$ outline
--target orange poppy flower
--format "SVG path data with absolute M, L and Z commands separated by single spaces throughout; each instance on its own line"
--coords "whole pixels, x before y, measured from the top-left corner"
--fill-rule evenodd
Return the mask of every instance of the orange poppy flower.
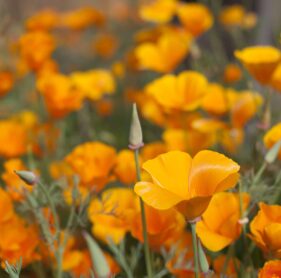
M 112 34 L 106 33 L 108 34 L 104 33 L 96 37 L 92 44 L 92 48 L 96 54 L 97 54 L 103 58 L 109 58 L 113 56 L 115 54 L 118 47 L 119 41 L 118 43 L 118 38 Z
M 240 268 L 240 262 L 237 258 L 233 257 L 231 258 L 230 258 L 228 262 L 226 271 L 225 272 L 225 276 L 226 274 L 228 278 L 236 278 L 237 276 L 237 274 L 236 267 Z M 213 262 L 213 266 L 214 270 L 217 275 L 214 277 L 221 277 L 222 271 L 223 273 L 225 263 L 227 259 L 227 256 L 225 255 L 221 255 L 217 257 L 216 258 Z
M 138 201 L 133 191 L 129 189 L 125 188 L 114 188 L 106 190 L 102 194 L 101 199 L 95 198 L 92 200 L 88 209 L 88 216 L 90 220 L 93 224 L 92 231 L 93 235 L 102 240 L 106 242 L 109 238 L 117 244 L 121 242 L 125 236 L 126 233 L 130 231 L 133 222 L 136 214 L 137 202 Z
M 262 269 L 260 269 L 258 276 L 258 278 L 276 278 L 281 277 L 281 261 L 279 260 L 270 260 L 265 263 Z
M 39 91 L 43 96 L 46 103 L 47 108 L 49 112 L 53 117 L 58 118 L 65 116 L 70 112 L 79 110 L 81 108 L 84 97 L 84 94 L 76 88 L 69 77 L 62 74 L 58 74 L 54 73 L 56 74 L 46 75 L 41 76 L 37 81 L 37 87 Z
M 270 83 L 271 86 L 278 91 L 281 92 L 281 64 L 279 64 L 273 73 Z
M 226 83 L 235 83 L 242 79 L 242 72 L 239 66 L 235 64 L 228 64 L 224 69 L 223 77 L 223 81 Z
M 268 205 L 262 202 L 258 204 L 260 209 L 259 211 L 250 224 L 250 229 L 251 233 L 249 236 L 257 245 L 260 248 L 266 253 L 270 254 L 275 257 L 281 258 L 281 206 L 275 205 Z
M 116 161 L 116 164 L 114 168 L 114 172 L 118 179 L 123 183 L 127 185 L 129 185 L 135 182 L 136 180 L 136 169 L 135 165 L 134 152 L 130 150 L 123 150 L 118 153 Z
M 108 182 L 110 178 L 110 174 L 116 162 L 116 151 L 111 147 L 107 145 L 100 142 L 87 142 L 76 147 L 71 153 L 66 156 L 65 161 L 71 166 L 73 171 L 80 177 L 81 183 L 88 187 L 93 188 L 98 191 L 102 189 L 104 185 Z
M 179 4 L 177 10 L 177 14 L 180 20 L 180 21 L 188 32 L 189 32 L 194 36 L 198 36 L 205 32 L 211 28 L 213 24 L 213 17 L 211 13 L 208 8 L 204 5 L 199 3 L 189 3 L 185 4 Z
M 98 115 L 102 117 L 107 117 L 111 115 L 112 115 L 114 107 L 114 102 L 112 100 L 105 98 L 94 103 L 94 106 Z
M 51 55 L 55 48 L 55 41 L 52 35 L 48 33 L 41 31 L 33 31 L 25 34 L 21 36 L 19 41 L 20 53 L 21 57 L 31 69 L 36 71 L 42 66 L 45 61 L 50 59 Z
M 154 159 L 145 162 L 141 167 L 151 176 L 152 182 L 140 181 L 135 186 L 135 192 L 149 205 L 157 209 L 162 210 L 168 209 L 175 206 L 183 213 L 187 220 L 191 220 L 202 215 L 208 206 L 213 194 L 234 187 L 239 177 L 239 165 L 230 159 L 219 153 L 205 150 L 196 154 L 193 159 L 186 153 L 178 151 L 172 151 L 161 155 Z
M 191 35 L 181 30 L 172 29 L 161 35 L 155 43 L 151 42 L 147 42 L 143 43 L 136 47 L 135 53 L 140 69 L 152 70 L 163 73 L 167 73 L 175 69 L 184 58 L 188 54 L 192 39 Z
M 244 130 L 239 128 L 228 128 L 221 131 L 219 141 L 225 149 L 226 150 L 231 153 L 235 153 L 236 152 L 238 147 L 244 142 Z
M 146 160 L 152 159 L 161 154 L 165 153 L 167 150 L 166 145 L 163 143 L 159 141 L 160 142 L 154 142 L 143 145 L 145 146 L 141 149 L 141 153 L 140 154 L 143 161 L 148 161 Z
M 4 189 L 0 188 L 0 208 L 2 213 L 0 215 L 0 221 L 1 225 L 6 222 L 12 219 L 14 215 L 13 205 L 11 197 L 9 195 Z
M 157 23 L 166 23 L 170 21 L 173 17 L 175 13 L 177 5 L 177 0 L 156 0 L 151 3 L 143 5 L 140 8 L 140 16 L 143 20 L 147 21 L 151 21 Z
M 219 20 L 221 24 L 227 27 L 234 26 L 241 26 L 243 22 L 246 12 L 243 6 L 241 5 L 237 4 L 235 5 L 231 5 L 226 7 L 222 9 L 219 16 Z
M 183 71 L 177 76 L 169 74 L 162 77 L 153 81 L 147 85 L 145 89 L 147 93 L 155 99 L 155 101 L 165 108 L 172 109 L 176 109 L 180 110 L 189 111 L 196 109 L 200 104 L 204 95 L 205 95 L 207 87 L 207 79 L 201 74 L 197 72 L 193 71 Z
M 280 51 L 276 48 L 269 46 L 254 46 L 252 47 L 248 47 L 242 50 L 235 51 L 235 57 L 239 59 L 255 79 L 257 80 L 262 84 L 268 84 L 271 80 L 273 73 L 277 67 L 281 59 L 281 55 Z
M 5 96 L 12 88 L 14 84 L 14 79 L 13 74 L 9 71 L 1 71 L 0 74 L 0 96 Z
M 84 94 L 84 96 L 90 98 L 88 99 L 93 100 L 95 101 L 101 99 L 104 95 L 109 94 L 113 94 L 115 89 L 115 83 L 112 75 L 109 71 L 100 69 L 98 70 L 92 70 L 84 72 L 75 72 L 70 75 L 70 79 L 75 87 Z
M 276 143 L 280 140 L 281 140 L 281 123 L 278 123 L 269 130 L 266 133 L 263 139 L 265 146 L 269 149 Z M 281 149 L 279 153 L 279 158 L 281 158 Z
M 221 250 L 232 243 L 240 236 L 242 228 L 238 221 L 241 217 L 240 212 L 239 195 L 237 194 L 225 192 L 221 192 L 214 195 L 207 209 L 202 216 L 202 221 L 198 222 L 196 226 L 196 232 L 202 243 L 206 248 L 214 252 L 220 251 Z M 248 194 L 244 193 L 242 197 L 243 199 L 243 209 L 245 210 L 249 204 L 250 198 Z M 220 217 L 217 217 L 219 213 Z

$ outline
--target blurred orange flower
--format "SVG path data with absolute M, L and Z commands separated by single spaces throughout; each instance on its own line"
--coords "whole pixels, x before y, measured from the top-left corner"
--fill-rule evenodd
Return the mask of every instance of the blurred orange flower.
M 260 269 L 258 276 L 258 278 L 274 278 L 281 277 L 281 261 L 279 260 L 270 260 L 265 263 L 262 269 Z
M 106 242 L 110 239 L 116 244 L 120 243 L 123 239 L 126 233 L 130 231 L 133 222 L 136 215 L 137 202 L 137 198 L 132 190 L 125 188 L 113 188 L 107 190 L 102 193 L 101 199 L 95 198 L 92 200 L 88 209 L 88 216 L 91 222 L 93 223 L 92 230 L 93 235 L 102 240 Z
M 92 47 L 95 53 L 96 53 L 102 57 L 104 58 L 108 58 L 112 57 L 115 53 L 118 47 L 119 41 L 118 43 L 118 38 L 112 34 L 107 33 L 103 33 L 98 36 L 95 39 L 92 44 Z
M 193 159 L 186 153 L 178 151 L 172 151 L 161 155 L 144 163 L 141 167 L 151 176 L 152 182 L 144 181 L 136 183 L 135 188 L 135 192 L 149 205 L 160 210 L 164 210 L 176 206 L 179 211 L 182 212 L 187 220 L 192 220 L 202 215 L 208 206 L 213 194 L 220 192 L 229 188 L 234 187 L 239 177 L 239 165 L 230 159 L 219 153 L 205 150 L 197 153 Z
M 267 149 L 269 149 L 276 143 L 280 140 L 281 140 L 281 123 L 277 123 L 279 124 L 274 125 L 271 129 L 267 131 L 263 139 L 265 145 Z M 281 158 L 281 149 L 279 153 L 279 158 Z
M 189 3 L 185 4 L 179 4 L 177 9 L 177 13 L 180 20 L 183 25 L 187 31 L 191 33 L 194 36 L 198 36 L 200 35 L 211 28 L 213 24 L 213 17 L 211 13 L 208 8 L 204 5 L 199 3 Z
M 73 151 L 65 157 L 65 161 L 73 168 L 74 173 L 78 175 L 82 184 L 97 191 L 101 190 L 105 184 L 105 183 L 109 181 L 111 172 L 116 162 L 116 158 L 117 158 L 115 149 L 105 144 L 95 141 L 97 142 L 90 142 L 84 143 L 75 147 Z
M 176 11 L 177 4 L 177 0 L 155 0 L 149 4 L 145 4 L 140 7 L 140 12 L 139 10 L 140 16 L 141 18 L 146 21 L 151 21 L 157 23 L 166 23 L 170 21 L 173 17 Z
M 228 278 L 236 278 L 237 276 L 237 272 L 236 268 L 240 269 L 239 268 L 240 266 L 240 262 L 237 258 L 231 257 L 233 258 L 230 258 L 227 264 L 227 268 L 224 274 L 227 275 Z M 223 254 L 219 256 L 214 259 L 213 263 L 214 272 L 218 275 L 214 277 L 221 277 L 221 276 L 223 272 L 225 263 L 227 259 L 227 256 Z
M 260 248 L 266 253 L 272 256 L 277 258 L 281 258 L 281 240 L 280 242 L 281 236 L 281 206 L 275 205 L 268 205 L 260 201 L 259 206 L 260 209 L 258 213 L 250 223 L 250 230 L 251 232 L 250 237 L 257 245 Z
M 147 42 L 143 43 L 136 47 L 135 52 L 138 62 L 140 69 L 152 70 L 163 73 L 167 73 L 175 69 L 178 65 L 187 55 L 189 51 L 190 46 L 192 39 L 191 35 L 181 30 L 175 29 L 171 29 L 163 34 L 158 38 L 157 42 Z
M 1 97 L 6 95 L 12 88 L 14 84 L 14 78 L 13 74 L 9 71 L 0 71 L 0 95 Z
M 220 23 L 224 25 L 225 26 L 241 26 L 246 12 L 243 6 L 238 4 L 234 5 L 226 6 L 225 9 L 224 7 L 220 13 L 219 18 Z
M 182 110 L 187 111 L 193 110 L 197 108 L 200 104 L 204 95 L 205 95 L 207 87 L 207 79 L 201 74 L 197 72 L 193 71 L 183 71 L 177 76 L 169 74 L 159 78 L 153 81 L 147 85 L 145 89 L 147 93 L 155 99 L 155 101 L 165 108 Z
M 235 57 L 239 59 L 247 69 L 253 77 L 257 80 L 262 84 L 269 84 L 271 78 L 281 59 L 281 55 L 280 51 L 276 48 L 269 46 L 252 46 L 254 47 L 249 47 L 242 49 L 244 50 L 239 50 L 235 51 Z
M 214 195 L 207 209 L 202 216 L 202 221 L 198 222 L 196 226 L 196 232 L 202 243 L 206 248 L 214 252 L 220 251 L 221 250 L 235 241 L 240 236 L 242 228 L 238 221 L 242 217 L 240 213 L 239 195 L 234 193 L 221 192 Z M 243 193 L 242 197 L 243 201 L 243 211 L 249 206 L 250 197 L 247 193 Z
M 235 64 L 228 64 L 225 68 L 224 70 L 223 79 L 225 83 L 235 83 L 242 79 L 242 72 L 239 66 Z

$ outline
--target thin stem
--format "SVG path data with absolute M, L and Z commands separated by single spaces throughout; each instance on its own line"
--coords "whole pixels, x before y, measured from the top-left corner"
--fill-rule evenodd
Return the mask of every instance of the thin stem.
M 153 272 L 152 268 L 151 259 L 148 241 L 147 231 L 146 218 L 144 204 L 141 198 L 140 199 L 141 215 L 142 225 L 143 229 L 142 229 L 144 241 L 144 246 L 145 256 L 146 266 L 148 278 L 152 278 L 153 276 Z M 139 150 L 137 149 L 135 150 L 134 151 L 135 163 L 136 167 L 137 179 L 139 181 L 141 181 L 141 174 L 139 162 Z
M 265 170 L 267 166 L 267 165 L 266 161 L 264 161 L 259 170 L 255 176 L 253 180 L 253 186 L 257 184 L 260 180 L 261 177 Z
M 200 271 L 199 269 L 199 265 L 198 248 L 197 242 L 196 229 L 196 223 L 194 222 L 195 223 L 190 223 L 191 227 L 192 235 L 192 241 L 194 257 L 195 273 L 195 278 L 199 278 Z

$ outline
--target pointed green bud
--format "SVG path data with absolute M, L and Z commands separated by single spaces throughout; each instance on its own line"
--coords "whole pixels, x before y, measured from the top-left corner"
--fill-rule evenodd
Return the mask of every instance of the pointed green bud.
M 198 250 L 199 262 L 201 270 L 204 273 L 208 273 L 209 269 L 209 264 L 207 259 L 203 248 L 201 243 L 199 239 L 198 240 Z
M 278 156 L 280 150 L 281 144 L 281 140 L 280 140 L 276 142 L 269 150 L 266 154 L 265 157 L 265 161 L 269 164 L 273 163 L 276 159 Z
M 142 130 L 138 114 L 136 105 L 134 102 L 133 106 L 131 122 L 129 138 L 129 148 L 133 150 L 135 150 L 141 148 L 143 145 L 143 141 Z
M 17 171 L 15 169 L 14 173 L 15 172 L 19 178 L 27 184 L 30 185 L 34 185 L 38 182 L 38 178 L 33 172 L 29 171 L 23 171 L 25 170 Z

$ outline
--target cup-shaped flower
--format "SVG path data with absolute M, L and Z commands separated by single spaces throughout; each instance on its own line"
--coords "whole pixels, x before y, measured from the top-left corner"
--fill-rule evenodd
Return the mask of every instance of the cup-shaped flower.
M 235 51 L 235 55 L 243 64 L 254 78 L 262 84 L 268 84 L 271 80 L 273 73 L 277 67 L 279 62 L 281 58 L 281 54 L 279 50 L 273 47 L 269 46 L 256 46 L 252 47 L 248 47 L 242 50 Z
M 266 254 L 270 254 L 271 256 L 281 258 L 281 206 L 275 205 L 268 205 L 261 202 L 259 205 L 260 210 L 250 224 L 250 229 L 251 233 L 250 237 Z
M 172 151 L 161 155 L 151 160 L 146 161 L 141 167 L 150 175 L 152 182 L 144 181 L 138 182 L 135 186 L 135 192 L 142 198 L 144 202 L 153 207 L 160 210 L 165 210 L 175 206 L 184 215 L 187 220 L 192 220 L 202 215 L 208 206 L 213 194 L 234 187 L 239 177 L 239 165 L 230 159 L 219 153 L 213 151 L 205 150 L 196 154 L 193 159 L 187 153 L 179 151 Z
M 196 226 L 196 232 L 202 243 L 206 248 L 214 252 L 219 251 L 233 242 L 238 238 L 241 232 L 241 224 L 239 224 L 239 220 L 241 217 L 240 212 L 239 195 L 234 193 L 224 192 L 220 192 L 213 197 L 207 209 L 202 216 L 202 221 L 198 222 Z M 248 194 L 244 193 L 242 196 L 243 206 L 243 210 L 247 207 L 250 199 Z
M 259 272 L 258 277 L 261 278 L 277 277 L 281 277 L 281 261 L 279 260 L 271 260 L 267 262 L 266 262 L 263 267 Z

